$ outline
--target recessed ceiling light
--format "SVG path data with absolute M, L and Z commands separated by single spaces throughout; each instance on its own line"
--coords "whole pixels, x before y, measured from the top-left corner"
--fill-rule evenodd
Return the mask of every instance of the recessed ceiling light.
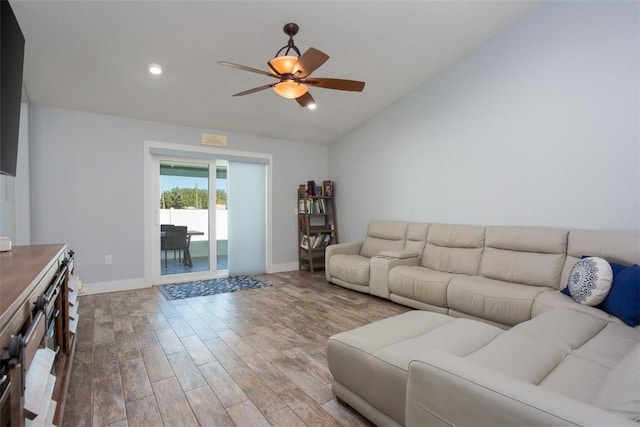
M 317 105 L 314 103 L 312 103 L 308 105 L 307 108 L 311 110 L 312 110 L 316 109 Z
M 153 63 L 149 65 L 149 71 L 151 74 L 158 75 L 162 74 L 162 67 L 158 64 Z

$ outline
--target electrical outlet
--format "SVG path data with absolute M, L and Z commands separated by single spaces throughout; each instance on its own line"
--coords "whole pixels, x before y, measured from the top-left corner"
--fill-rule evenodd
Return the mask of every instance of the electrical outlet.
M 106 254 L 105 257 L 105 264 L 107 265 L 111 265 L 113 262 L 113 258 L 111 254 Z

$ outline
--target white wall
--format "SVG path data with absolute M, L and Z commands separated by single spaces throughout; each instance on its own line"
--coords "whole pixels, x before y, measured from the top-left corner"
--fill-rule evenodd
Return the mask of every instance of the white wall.
M 209 132 L 228 135 L 229 149 L 273 154 L 273 263 L 277 265 L 297 263 L 296 238 L 297 217 L 294 213 L 298 184 L 310 179 L 323 180 L 328 174 L 327 158 L 328 148 L 324 146 L 214 130 L 189 127 L 31 105 L 31 167 L 32 239 L 34 244 L 43 243 L 65 242 L 76 251 L 76 267 L 84 282 L 89 284 L 124 281 L 140 281 L 144 276 L 144 232 L 143 228 L 144 192 L 144 141 L 158 141 L 200 146 L 200 133 Z M 104 254 L 113 254 L 113 265 L 104 265 Z
M 342 242 L 362 239 L 370 219 L 389 219 L 452 223 L 528 225 L 629 231 L 639 233 L 640 225 L 639 60 L 639 3 L 631 2 L 548 2 L 408 96 L 376 116 L 329 148 L 330 177 L 335 181 Z
M 31 215 L 30 211 L 31 207 L 30 196 L 30 170 L 29 115 L 29 104 L 22 101 L 21 108 L 18 150 L 17 165 L 17 171 L 15 181 L 15 209 L 16 213 L 15 224 L 16 230 L 15 245 L 27 245 L 31 244 Z
M 10 238 L 14 246 L 30 244 L 30 197 L 29 190 L 30 186 L 29 167 L 29 104 L 24 101 L 21 105 L 16 177 L 0 175 L 0 236 L 5 236 Z
M 15 177 L 0 174 L 0 236 L 9 237 L 15 246 L 16 233 L 15 220 Z

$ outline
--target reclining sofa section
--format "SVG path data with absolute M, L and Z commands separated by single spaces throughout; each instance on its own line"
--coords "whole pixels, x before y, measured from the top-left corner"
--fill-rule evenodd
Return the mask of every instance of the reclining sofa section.
M 354 290 L 385 298 L 410 307 L 479 320 L 504 328 L 509 328 L 550 309 L 568 307 L 587 312 L 615 322 L 619 320 L 595 308 L 577 304 L 571 298 L 556 291 L 565 287 L 571 267 L 583 256 L 598 256 L 613 262 L 628 265 L 639 262 L 640 252 L 638 237 L 619 233 L 584 230 L 567 230 L 537 227 L 452 225 L 399 222 L 372 222 L 368 228 L 367 236 L 363 242 L 329 245 L 325 253 L 326 278 L 329 282 Z

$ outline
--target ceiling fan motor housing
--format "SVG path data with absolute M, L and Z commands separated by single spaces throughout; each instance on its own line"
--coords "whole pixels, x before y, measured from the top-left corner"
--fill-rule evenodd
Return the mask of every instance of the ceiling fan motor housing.
M 292 37 L 297 34 L 299 30 L 299 26 L 297 24 L 293 23 L 287 23 L 283 28 L 284 33 Z

